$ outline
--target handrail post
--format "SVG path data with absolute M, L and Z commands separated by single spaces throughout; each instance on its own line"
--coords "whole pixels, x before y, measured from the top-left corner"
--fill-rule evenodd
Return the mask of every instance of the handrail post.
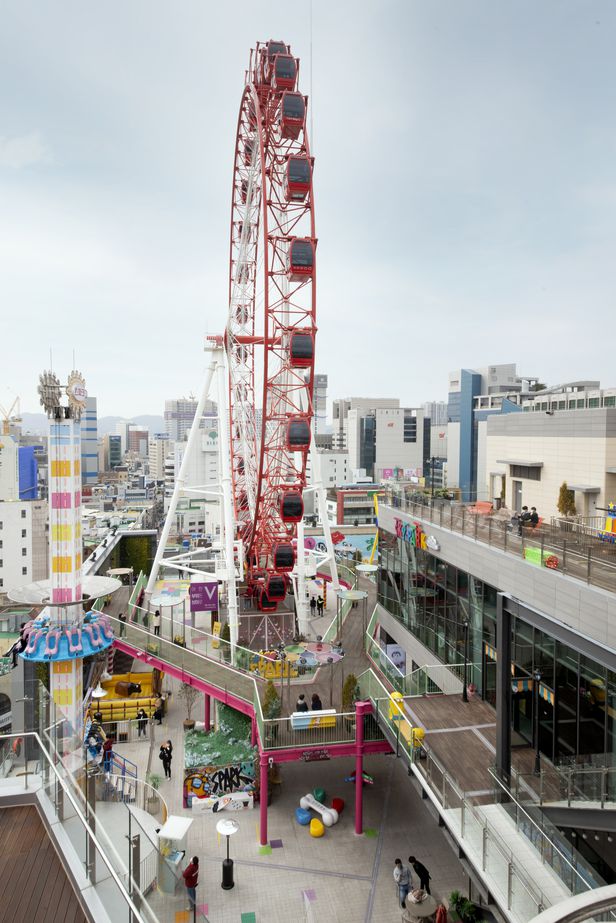
M 569 768 L 568 772 L 567 783 L 567 801 L 568 807 L 571 807 L 572 791 L 572 780 L 573 770 Z
M 567 551 L 566 539 L 563 539 L 562 563 L 562 569 L 563 573 L 566 573 L 566 549 Z
M 604 808 L 606 799 L 607 791 L 608 770 L 606 766 L 602 770 L 601 795 L 601 808 Z
M 590 545 L 587 552 L 587 583 L 590 583 L 591 579 L 591 574 L 592 554 L 592 550 Z
M 484 823 L 482 830 L 482 869 L 484 872 L 486 868 L 487 850 L 487 838 L 488 834 L 487 831 L 487 827 Z

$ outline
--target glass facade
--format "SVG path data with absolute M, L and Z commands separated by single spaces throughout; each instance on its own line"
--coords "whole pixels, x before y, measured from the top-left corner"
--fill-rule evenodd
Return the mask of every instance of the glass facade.
M 616 673 L 515 616 L 512 631 L 512 725 L 514 743 L 534 745 L 536 701 L 539 708 L 539 741 L 541 751 L 556 764 L 572 762 L 616 766 Z M 496 666 L 498 654 L 496 611 L 498 589 L 438 558 L 427 549 L 415 548 L 409 536 L 398 537 L 380 528 L 379 532 L 380 564 L 378 576 L 378 601 L 443 663 L 463 664 L 466 632 L 469 682 L 474 683 L 483 699 L 495 706 Z M 541 675 L 537 695 L 533 677 L 537 671 Z

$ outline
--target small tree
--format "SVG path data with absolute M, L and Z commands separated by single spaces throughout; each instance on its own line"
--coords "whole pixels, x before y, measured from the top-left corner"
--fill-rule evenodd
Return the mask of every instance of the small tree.
M 359 696 L 359 691 L 357 679 L 354 673 L 349 673 L 345 680 L 342 692 L 342 709 L 344 713 L 352 712 L 355 702 Z
M 568 488 L 566 481 L 564 481 L 560 487 L 557 505 L 558 512 L 566 518 L 576 515 L 576 509 L 574 497 L 574 492 Z
M 192 721 L 192 711 L 200 695 L 200 691 L 188 683 L 182 683 L 181 687 L 178 693 L 178 697 L 182 700 L 185 706 L 188 721 Z
M 224 659 L 228 661 L 230 660 L 231 651 L 230 646 L 231 635 L 230 634 L 230 627 L 228 622 L 225 622 L 222 627 L 220 634 L 220 638 L 222 643 L 223 655 Z
M 262 707 L 264 717 L 267 719 L 274 719 L 280 717 L 281 709 L 281 702 L 280 697 L 272 680 L 268 680 Z

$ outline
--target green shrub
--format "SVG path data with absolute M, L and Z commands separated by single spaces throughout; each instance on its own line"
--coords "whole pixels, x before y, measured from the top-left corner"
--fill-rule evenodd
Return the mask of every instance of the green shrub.
M 280 717 L 281 711 L 281 702 L 280 697 L 272 680 L 268 680 L 266 687 L 266 690 L 262 706 L 263 714 L 266 719 L 274 719 Z

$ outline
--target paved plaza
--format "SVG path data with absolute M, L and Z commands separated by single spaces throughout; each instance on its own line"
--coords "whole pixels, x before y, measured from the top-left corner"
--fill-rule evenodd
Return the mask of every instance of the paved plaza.
M 231 854 L 235 861 L 235 888 L 231 891 L 221 890 L 221 863 L 226 848 L 214 830 L 219 816 L 182 810 L 183 712 L 175 694 L 177 684 L 170 684 L 174 690 L 163 726 L 156 726 L 152 770 L 160 773 L 159 742 L 170 737 L 174 746 L 171 780 L 160 784 L 170 812 L 195 818 L 189 834 L 188 855 L 199 854 L 201 865 L 198 905 L 205 905 L 209 923 L 282 923 L 293 921 L 398 923 L 401 918 L 392 872 L 395 858 L 414 854 L 431 870 L 433 894 L 445 898 L 453 888 L 465 890 L 468 881 L 454 852 L 401 761 L 390 755 L 365 758 L 365 769 L 374 777 L 374 784 L 364 788 L 364 836 L 354 835 L 354 785 L 344 781 L 353 769 L 352 758 L 309 763 L 287 763 L 281 767 L 281 784 L 274 787 L 273 802 L 268 811 L 268 837 L 272 847 L 260 848 L 258 834 L 259 809 L 234 814 L 241 831 L 231 839 Z M 293 819 L 300 797 L 318 786 L 325 788 L 328 802 L 337 795 L 347 802 L 340 821 L 320 839 L 315 839 Z M 183 923 L 186 900 L 180 885 L 175 898 L 165 900 L 164 911 L 158 894 L 150 895 L 151 904 L 164 923 Z M 144 742 L 117 745 L 117 752 L 137 762 L 141 776 L 146 773 L 149 745 Z

